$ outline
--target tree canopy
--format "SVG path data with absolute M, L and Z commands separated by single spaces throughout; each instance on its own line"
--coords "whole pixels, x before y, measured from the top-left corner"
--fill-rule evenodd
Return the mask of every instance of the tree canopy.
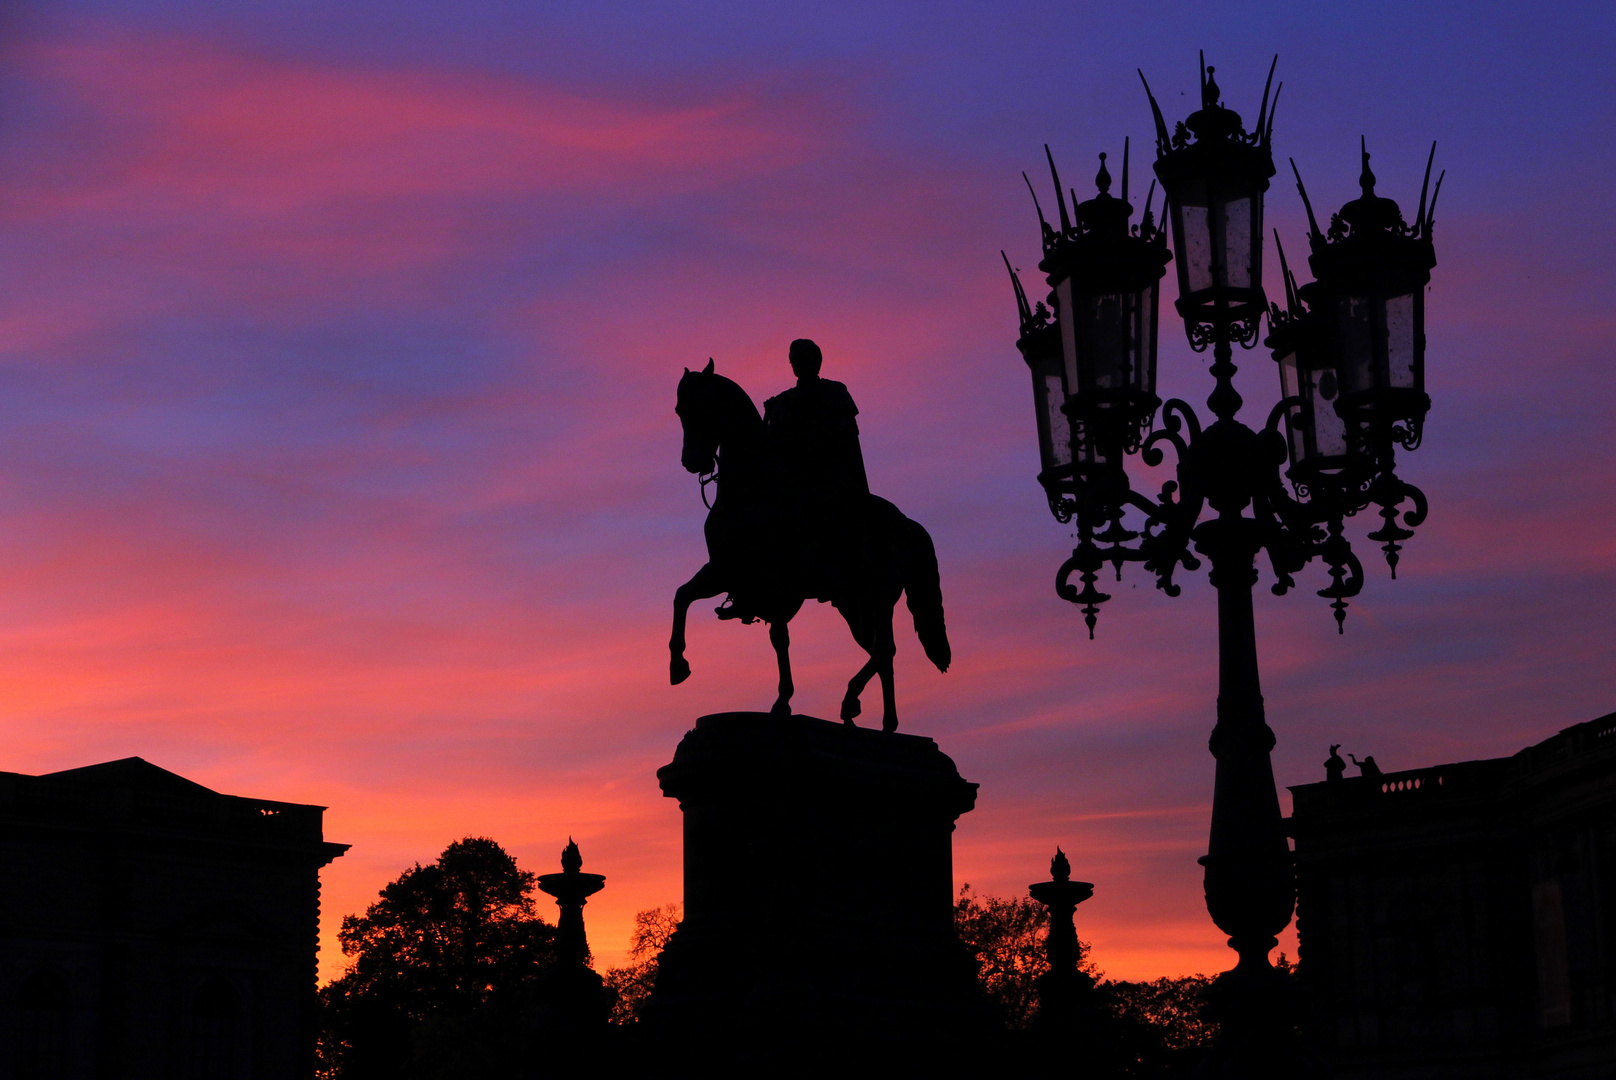
M 521 870 L 499 843 L 484 837 L 467 837 L 450 844 L 432 864 L 413 866 L 387 885 L 363 915 L 346 916 L 338 936 L 350 970 L 322 990 L 321 1063 L 324 1076 L 346 1080 L 421 1075 L 413 1065 L 444 1030 L 461 1029 L 481 1013 L 514 1010 L 552 961 L 554 928 L 534 913 L 534 874 Z
M 978 962 L 978 979 L 984 991 L 1000 1010 L 1007 1026 L 1014 1030 L 1028 1028 L 1037 1012 L 1036 978 L 1045 970 L 1045 942 L 1048 932 L 1048 910 L 1028 897 L 1012 898 L 977 895 L 968 883 L 961 887 L 955 906 L 955 929 L 961 941 L 972 953 Z M 1081 953 L 1086 959 L 1087 945 L 1080 942 Z
M 611 1022 L 622 1024 L 635 1022 L 654 985 L 661 953 L 682 919 L 682 904 L 670 903 L 660 907 L 638 911 L 635 916 L 635 925 L 631 934 L 628 966 L 609 969 L 605 977 L 606 983 L 616 994 Z

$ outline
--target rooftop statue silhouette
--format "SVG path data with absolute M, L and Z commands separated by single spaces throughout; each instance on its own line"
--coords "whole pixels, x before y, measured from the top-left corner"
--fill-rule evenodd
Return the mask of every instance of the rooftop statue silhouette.
M 1324 764 L 1327 781 L 1338 781 L 1343 779 L 1346 767 L 1346 763 L 1339 755 L 1340 744 L 1331 744 L 1329 750 L 1329 756 Z
M 1349 753 L 1348 756 L 1359 770 L 1361 775 L 1365 777 L 1380 777 L 1382 772 L 1372 755 L 1368 755 L 1361 761 L 1353 754 Z
M 669 676 L 676 686 L 692 674 L 684 654 L 687 607 L 696 600 L 727 592 L 719 618 L 767 622 L 778 665 L 778 694 L 771 713 L 787 717 L 794 691 L 789 658 L 789 623 L 809 598 L 834 604 L 869 659 L 849 681 L 839 713 L 849 726 L 861 712 L 860 694 L 874 676 L 881 677 L 884 731 L 895 731 L 898 724 L 893 681 L 893 612 L 900 595 L 906 595 L 917 634 L 929 659 L 945 673 L 951 661 L 935 551 L 929 534 L 889 502 L 869 493 L 856 422 L 857 408 L 844 384 L 819 377 L 823 354 L 812 341 L 793 341 L 789 356 L 798 385 L 767 401 L 765 419 L 739 384 L 715 373 L 712 360 L 702 371 L 685 370 L 678 387 L 676 411 L 683 425 L 682 465 L 717 490 L 704 526 L 709 561 L 675 593 Z

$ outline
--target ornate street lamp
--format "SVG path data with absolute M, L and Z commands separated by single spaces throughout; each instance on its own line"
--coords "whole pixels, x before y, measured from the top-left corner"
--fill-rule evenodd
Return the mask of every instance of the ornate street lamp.
M 1252 600 L 1258 554 L 1266 550 L 1277 596 L 1294 587 L 1294 574 L 1318 557 L 1332 580 L 1319 594 L 1330 600 L 1339 629 L 1364 572 L 1343 531 L 1345 519 L 1375 502 L 1384 522 L 1369 538 L 1382 543 L 1394 573 L 1400 544 L 1427 513 L 1423 495 L 1395 475 L 1395 446 L 1415 449 L 1429 401 L 1424 392 L 1423 292 L 1435 263 L 1425 191 L 1412 227 L 1391 200 L 1376 197 L 1365 152 L 1361 197 L 1345 206 L 1321 233 L 1308 204 L 1313 282 L 1299 287 L 1283 261 L 1286 307 L 1269 307 L 1262 285 L 1262 203 L 1272 174 L 1272 67 L 1254 128 L 1221 103 L 1213 69 L 1202 64 L 1201 108 L 1170 130 L 1147 84 L 1157 137 L 1156 173 L 1164 190 L 1179 284 L 1177 307 L 1193 350 L 1213 349 L 1209 426 L 1177 398 L 1159 405 L 1154 393 L 1156 290 L 1169 256 L 1147 209 L 1137 230 L 1127 230 L 1126 197 L 1111 201 L 1102 161 L 1099 197 L 1078 207 L 1077 223 L 1069 222 L 1057 176 L 1060 230 L 1040 219 L 1053 312 L 1032 308 L 1016 280 L 1022 352 L 1033 369 L 1041 418 L 1054 416 L 1054 398 L 1064 392 L 1068 446 L 1057 422 L 1040 422 L 1044 485 L 1057 518 L 1076 523 L 1079 543 L 1057 576 L 1057 594 L 1080 605 L 1092 638 L 1099 604 L 1110 598 L 1094 587 L 1101 568 L 1139 561 L 1168 595 L 1179 595 L 1174 572 L 1210 560 L 1219 613 L 1219 693 L 1210 748 L 1217 761 L 1209 852 L 1203 859 L 1207 908 L 1240 960 L 1209 992 L 1209 1014 L 1221 1023 L 1216 1075 L 1270 1075 L 1293 1055 L 1288 987 L 1267 960 L 1294 911 L 1294 876 L 1271 766 L 1274 737 L 1265 720 L 1257 665 Z M 1255 346 L 1265 311 L 1283 394 L 1259 432 L 1235 419 L 1243 401 L 1233 387 L 1233 345 Z M 1176 451 L 1176 475 L 1153 500 L 1132 490 L 1122 463 L 1135 452 L 1148 467 L 1162 464 L 1164 444 Z M 1055 371 L 1057 336 L 1064 368 Z
M 1091 636 L 1099 604 L 1109 597 L 1093 587 L 1103 562 L 1097 545 L 1135 538 L 1117 520 L 1128 489 L 1122 465 L 1126 453 L 1137 452 L 1151 429 L 1160 401 L 1155 392 L 1160 279 L 1171 256 L 1151 211 L 1153 183 L 1139 225 L 1129 226 L 1134 210 L 1128 199 L 1128 147 L 1125 141 L 1120 198 L 1110 194 L 1112 179 L 1102 152 L 1094 198 L 1078 203 L 1073 192 L 1073 213 L 1069 215 L 1058 172 L 1046 146 L 1061 222 L 1058 232 L 1039 214 L 1045 254 L 1038 267 L 1046 274 L 1053 316 L 1042 302 L 1030 309 L 1023 286 L 1006 258 L 1021 317 L 1020 350 L 1032 370 L 1043 470 L 1039 473 L 1054 515 L 1064 522 L 1077 518 L 1081 543 L 1057 579 L 1061 594 L 1084 605 Z M 1082 571 L 1082 591 L 1066 583 L 1072 572 Z
M 1351 498 L 1350 514 L 1372 501 L 1379 505 L 1383 526 L 1368 537 L 1381 543 L 1394 578 L 1401 542 L 1413 534 L 1397 524 L 1397 506 L 1405 496 L 1415 504 L 1405 521 L 1415 527 L 1425 518 L 1424 494 L 1394 476 L 1393 445 L 1413 450 L 1419 446 L 1430 401 L 1424 389 L 1424 294 L 1436 261 L 1430 232 L 1444 174 L 1439 174 L 1434 191 L 1429 184 L 1436 146 L 1429 155 L 1414 224 L 1406 224 L 1396 201 L 1376 196 L 1369 154 L 1361 142 L 1361 197 L 1348 203 L 1332 218 L 1328 234 L 1320 231 L 1298 171 L 1292 166 L 1309 221 L 1310 264 L 1317 281 L 1296 290 L 1286 269 L 1288 291 L 1319 312 L 1316 334 L 1325 371 L 1334 373 L 1338 395 L 1332 405 L 1343 429 L 1348 463 L 1341 473 L 1368 499 Z M 1316 429 L 1327 434 L 1336 420 L 1326 417 Z

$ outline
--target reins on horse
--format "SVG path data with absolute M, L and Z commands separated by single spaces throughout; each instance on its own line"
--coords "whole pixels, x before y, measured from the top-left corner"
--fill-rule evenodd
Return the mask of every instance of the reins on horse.
M 705 507 L 709 510 L 713 508 L 711 503 L 707 501 L 706 491 L 708 484 L 713 483 L 715 484 L 718 478 L 717 468 L 715 463 L 715 469 L 710 473 L 702 475 L 698 473 L 698 479 L 700 486 L 701 497 Z

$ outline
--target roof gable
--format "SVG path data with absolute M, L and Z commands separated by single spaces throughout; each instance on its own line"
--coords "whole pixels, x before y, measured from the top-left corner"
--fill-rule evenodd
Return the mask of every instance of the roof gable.
M 45 774 L 40 778 L 101 787 L 124 787 L 186 795 L 218 795 L 214 791 L 138 757 L 130 757 L 112 761 Z

